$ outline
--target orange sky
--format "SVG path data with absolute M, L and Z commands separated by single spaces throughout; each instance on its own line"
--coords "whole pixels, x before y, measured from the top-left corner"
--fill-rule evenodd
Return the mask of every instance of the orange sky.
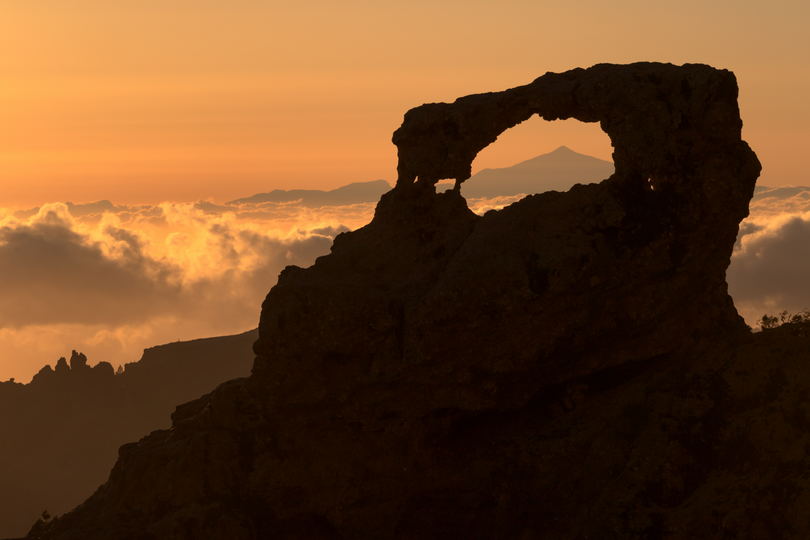
M 379 178 L 393 179 L 396 152 L 389 139 L 408 107 L 523 84 L 544 73 L 597 63 L 645 60 L 706 63 L 735 70 L 740 83 L 745 135 L 765 165 L 764 184 L 810 184 L 803 157 L 810 145 L 810 40 L 806 32 L 810 11 L 807 1 L 625 2 L 580 1 L 575 3 L 454 1 L 438 2 L 283 2 L 252 0 L 3 0 L 0 11 L 0 206 L 29 205 L 58 200 L 86 201 L 105 198 L 123 202 L 156 202 L 162 200 L 229 199 L 275 188 L 325 188 Z M 475 162 L 478 167 L 508 165 L 565 144 L 583 152 L 609 159 L 609 144 L 596 125 L 550 125 L 536 119 L 508 133 Z

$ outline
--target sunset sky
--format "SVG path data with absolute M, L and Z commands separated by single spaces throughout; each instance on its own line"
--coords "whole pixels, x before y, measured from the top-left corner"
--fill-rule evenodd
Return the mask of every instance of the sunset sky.
M 4 206 L 28 206 L 52 201 L 109 199 L 123 203 L 210 199 L 219 201 L 277 188 L 331 188 L 350 182 L 394 177 L 395 149 L 389 139 L 407 109 L 424 102 L 450 100 L 461 95 L 522 85 L 544 73 L 602 62 L 662 61 L 706 63 L 735 70 L 740 84 L 744 135 L 765 165 L 762 182 L 774 185 L 809 184 L 804 155 L 810 143 L 810 40 L 807 33 L 810 4 L 801 1 L 557 2 L 487 2 L 472 0 L 440 2 L 284 2 L 249 0 L 37 0 L 3 0 L 0 4 L 0 177 Z M 550 124 L 534 119 L 502 136 L 502 141 L 483 152 L 474 166 L 505 166 L 565 144 L 581 152 L 610 159 L 610 143 L 596 125 Z
M 545 533 L 586 536 L 603 525 L 618 534 L 677 537 L 680 530 L 766 538 L 806 530 L 810 482 L 801 476 L 808 460 L 807 338 L 798 324 L 767 330 L 773 324 L 810 318 L 810 0 L 0 0 L 0 538 L 232 538 L 359 535 L 401 537 L 455 530 L 524 538 Z M 465 151 L 535 97 L 555 100 L 545 111 L 573 110 L 606 120 L 629 145 L 628 129 L 643 128 L 617 175 L 610 141 L 597 122 L 525 120 L 477 154 L 469 183 L 438 182 L 436 192 L 396 185 L 397 151 L 391 137 L 413 107 L 527 85 L 547 73 L 633 62 L 704 64 L 736 74 L 743 137 L 764 166 L 754 188 L 750 156 L 729 133 L 728 80 L 701 69 L 597 69 L 531 96 L 508 92 L 506 100 L 471 99 L 460 107 L 424 107 L 403 132 L 413 154 L 402 170 L 429 171 L 467 166 Z M 424 149 L 432 125 L 447 163 Z M 336 193 L 267 194 L 274 190 L 332 190 L 362 182 Z M 441 116 L 472 113 L 469 123 Z
M 810 185 L 805 154 L 810 146 L 810 3 L 797 1 L 749 2 L 486 2 L 474 0 L 442 2 L 282 2 L 251 0 L 0 0 L 0 381 L 11 376 L 26 382 L 42 366 L 75 349 L 116 365 L 137 360 L 143 348 L 171 341 L 239 332 L 255 327 L 262 299 L 286 264 L 306 265 L 327 252 L 335 233 L 367 223 L 373 212 L 373 203 L 317 210 L 286 205 L 207 207 L 194 201 L 222 202 L 278 188 L 333 188 L 352 182 L 395 178 L 396 150 L 389 139 L 409 107 L 524 84 L 543 74 L 604 62 L 625 63 L 637 61 L 703 62 L 737 73 L 745 137 L 765 165 L 761 185 Z M 810 308 L 804 277 L 810 273 L 810 190 L 757 202 L 729 272 L 734 300 L 752 325 L 763 311 Z M 508 166 L 565 145 L 582 153 L 610 160 L 610 142 L 597 125 L 571 121 L 550 123 L 534 118 L 508 132 L 481 153 L 472 168 Z M 89 202 L 105 199 L 117 205 L 95 213 L 75 214 L 62 202 Z M 472 208 L 482 211 L 510 201 L 471 201 Z

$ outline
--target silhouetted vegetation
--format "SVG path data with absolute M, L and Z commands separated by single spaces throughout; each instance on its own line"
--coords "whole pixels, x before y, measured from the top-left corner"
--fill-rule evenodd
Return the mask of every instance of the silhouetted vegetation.
M 785 310 L 775 315 L 764 314 L 760 321 L 760 326 L 763 330 L 775 328 L 784 324 L 796 324 L 810 321 L 810 310 L 806 310 L 796 313 L 790 313 L 786 310 Z

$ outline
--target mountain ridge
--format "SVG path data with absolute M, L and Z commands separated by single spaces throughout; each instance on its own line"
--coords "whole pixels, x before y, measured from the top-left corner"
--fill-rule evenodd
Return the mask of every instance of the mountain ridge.
M 117 375 L 110 363 L 102 361 L 90 366 L 86 356 L 74 350 L 68 359 L 62 357 L 52 366 L 47 364 L 26 384 L 11 381 L 0 382 L 0 423 L 3 427 L 0 464 L 0 537 L 22 536 L 44 509 L 54 514 L 66 511 L 91 494 L 105 479 L 121 444 L 167 425 L 170 413 L 178 403 L 196 398 L 224 381 L 249 374 L 253 356 L 251 348 L 258 334 L 253 330 L 242 334 L 171 343 L 145 349 L 140 361 L 127 363 Z
M 474 198 L 509 196 L 520 194 L 540 193 L 548 191 L 566 191 L 577 183 L 587 184 L 603 180 L 611 175 L 614 169 L 612 163 L 584 154 L 572 150 L 566 146 L 561 146 L 551 152 L 539 155 L 507 167 L 491 168 L 482 169 L 465 181 L 461 188 L 461 192 L 465 197 Z
M 481 169 L 467 180 L 462 189 L 462 194 L 469 198 L 495 197 L 568 190 L 576 183 L 589 183 L 598 182 L 610 176 L 613 171 L 613 163 L 574 150 L 567 146 L 563 145 L 554 150 L 507 166 Z M 233 210 L 230 205 L 249 205 L 269 202 L 286 203 L 296 203 L 300 201 L 306 206 L 324 206 L 376 202 L 391 186 L 385 179 L 343 184 L 331 190 L 279 189 L 238 198 L 221 204 L 198 200 L 194 206 L 203 212 L 220 213 Z M 104 200 L 77 204 L 66 202 L 68 210 L 74 217 L 82 217 L 105 212 L 115 212 L 134 208 Z M 810 186 L 780 186 L 756 185 L 754 200 L 769 198 L 786 198 L 810 191 Z M 550 156 L 567 157 L 569 161 L 561 174 L 552 170 L 532 170 L 534 165 L 541 163 Z M 29 209 L 16 211 L 14 215 L 19 218 L 28 218 L 39 212 L 40 206 Z M 452 182 L 443 179 L 438 186 L 443 190 L 452 188 Z M 352 194 L 342 200 L 340 196 L 347 193 Z
M 227 204 L 235 205 L 244 204 L 255 204 L 267 202 L 296 202 L 305 206 L 315 206 L 359 203 L 377 201 L 382 194 L 390 189 L 390 185 L 386 180 L 378 179 L 378 180 L 350 183 L 331 190 L 314 190 L 298 189 L 288 190 L 278 189 L 228 201 Z
M 543 154 L 539 154 L 533 157 L 507 166 L 499 167 L 493 167 L 483 168 L 473 175 L 482 173 L 487 171 L 522 168 L 524 167 L 529 168 L 543 158 L 553 157 L 557 157 L 565 159 L 575 159 L 586 158 L 590 161 L 594 161 L 612 166 L 612 162 L 579 152 L 565 145 L 561 145 L 553 150 Z

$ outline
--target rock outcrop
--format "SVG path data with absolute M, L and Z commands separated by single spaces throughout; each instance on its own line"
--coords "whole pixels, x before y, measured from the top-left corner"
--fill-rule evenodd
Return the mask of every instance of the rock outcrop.
M 800 326 L 751 336 L 727 295 L 725 277 L 739 222 L 746 216 L 760 165 L 742 137 L 734 74 L 704 65 L 603 65 L 543 76 L 522 88 L 461 98 L 452 104 L 428 104 L 409 111 L 393 138 L 400 151 L 397 186 L 382 197 L 369 226 L 337 236 L 330 254 L 308 269 L 287 267 L 263 304 L 252 377 L 231 382 L 174 412 L 173 427 L 123 447 L 108 482 L 74 512 L 34 527 L 29 537 L 54 539 L 473 538 L 745 537 L 784 531 L 810 533 L 802 517 L 807 416 L 797 397 L 806 374 L 797 358 L 807 355 L 807 330 Z M 533 115 L 598 122 L 614 142 L 616 173 L 601 183 L 535 195 L 481 217 L 470 212 L 457 189 L 437 195 L 433 185 L 443 178 L 467 179 L 474 156 L 505 130 Z
M 47 365 L 27 384 L 10 382 L 0 383 L 0 537 L 23 536 L 44 509 L 53 514 L 66 512 L 88 497 L 106 478 L 121 445 L 157 429 L 167 427 L 170 414 L 178 403 L 194 399 L 225 381 L 249 373 L 253 358 L 251 347 L 257 336 L 256 330 L 239 335 L 173 343 L 147 349 L 139 362 L 130 363 L 116 375 L 111 364 L 102 361 L 91 367 L 85 354 L 73 351 L 69 360 L 60 357 L 56 370 Z

